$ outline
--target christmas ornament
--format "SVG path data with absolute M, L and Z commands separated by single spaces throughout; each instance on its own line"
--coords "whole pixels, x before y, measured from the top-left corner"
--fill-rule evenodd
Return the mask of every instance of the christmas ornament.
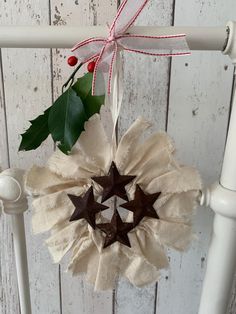
M 182 252 L 187 248 L 192 238 L 191 217 L 201 185 L 198 173 L 192 168 L 178 165 L 174 158 L 174 146 L 168 135 L 163 132 L 155 133 L 144 141 L 139 140 L 143 133 L 151 124 L 143 118 L 138 118 L 123 136 L 117 146 L 115 132 L 122 102 L 123 90 L 120 51 L 132 52 L 155 56 L 167 56 L 188 55 L 189 51 L 184 34 L 163 36 L 154 36 L 132 35 L 128 31 L 149 0 L 124 0 L 120 7 L 114 20 L 109 29 L 108 38 L 91 38 L 77 44 L 72 49 L 77 56 L 68 58 L 68 64 L 74 66 L 81 61 L 63 86 L 61 96 L 41 115 L 30 122 L 31 126 L 22 136 L 20 150 L 36 149 L 50 134 L 58 147 L 44 168 L 35 166 L 26 174 L 26 189 L 36 198 L 33 202 L 34 212 L 32 223 L 34 233 L 50 232 L 50 236 L 46 242 L 54 261 L 59 262 L 65 255 L 70 253 L 68 269 L 75 275 L 86 272 L 87 280 L 94 285 L 95 290 L 113 289 L 118 277 L 123 275 L 133 284 L 140 287 L 155 281 L 159 278 L 159 270 L 168 266 L 168 259 L 164 248 L 173 248 Z M 105 101 L 110 107 L 113 120 L 113 132 L 109 141 L 99 115 L 100 110 Z M 80 68 L 87 62 L 88 73 L 75 82 L 75 77 Z
M 34 211 L 32 223 L 34 233 L 40 233 L 50 231 L 51 235 L 46 242 L 55 263 L 60 261 L 65 254 L 70 254 L 68 269 L 75 275 L 86 273 L 86 279 L 94 285 L 95 290 L 113 289 L 119 276 L 125 276 L 132 284 L 141 287 L 159 279 L 159 270 L 168 266 L 168 259 L 165 252 L 165 248 L 173 248 L 180 251 L 186 250 L 192 239 L 191 218 L 197 197 L 202 185 L 197 171 L 192 168 L 184 166 L 179 166 L 173 157 L 174 149 L 173 142 L 166 133 L 160 132 L 153 134 L 144 141 L 140 140 L 144 131 L 150 127 L 150 123 L 142 118 L 137 119 L 122 137 L 116 149 L 107 137 L 99 115 L 95 114 L 85 124 L 85 128 L 69 155 L 65 155 L 58 148 L 48 161 L 45 168 L 34 166 L 26 175 L 26 189 L 36 198 L 33 202 Z M 110 210 L 110 218 L 104 214 Z M 113 207 L 109 206 L 108 201 L 112 202 Z

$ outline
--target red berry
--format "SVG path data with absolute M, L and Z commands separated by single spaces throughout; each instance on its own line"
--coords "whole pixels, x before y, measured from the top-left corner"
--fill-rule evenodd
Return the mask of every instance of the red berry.
M 88 63 L 87 68 L 88 72 L 92 72 L 90 73 L 94 72 L 95 67 L 96 63 L 95 61 L 92 61 Z
M 75 66 L 77 64 L 78 60 L 78 58 L 74 56 L 70 56 L 67 60 L 68 65 L 73 66 Z

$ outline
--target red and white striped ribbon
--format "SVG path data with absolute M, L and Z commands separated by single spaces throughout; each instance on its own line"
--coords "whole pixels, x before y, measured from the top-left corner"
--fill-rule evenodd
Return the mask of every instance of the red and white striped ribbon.
M 113 73 L 118 51 L 122 50 L 144 54 L 152 56 L 170 56 L 189 55 L 190 53 L 186 40 L 185 34 L 161 36 L 153 36 L 135 35 L 127 34 L 127 31 L 133 24 L 149 0 L 124 0 L 120 6 L 114 20 L 109 29 L 109 34 L 107 38 L 90 38 L 76 44 L 72 49 L 72 50 L 81 62 L 87 62 L 96 58 L 96 64 L 94 72 L 92 90 L 92 95 L 97 95 L 104 94 L 104 80 L 98 79 L 101 74 L 104 76 L 108 95 L 111 93 L 111 89 Z

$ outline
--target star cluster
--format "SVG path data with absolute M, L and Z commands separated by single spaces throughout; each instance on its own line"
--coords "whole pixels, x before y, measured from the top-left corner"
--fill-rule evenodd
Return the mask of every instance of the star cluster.
M 93 177 L 91 179 L 103 188 L 101 203 L 96 202 L 94 196 L 93 187 L 90 187 L 88 191 L 82 196 L 68 195 L 68 196 L 75 207 L 75 209 L 69 221 L 73 221 L 81 219 L 85 219 L 93 229 L 98 228 L 105 234 L 104 247 L 105 248 L 111 245 L 117 241 L 129 247 L 131 247 L 128 234 L 131 230 L 137 226 L 144 217 L 160 219 L 153 206 L 155 202 L 161 194 L 161 192 L 150 194 L 145 193 L 137 183 L 133 200 L 129 200 L 126 191 L 126 186 L 132 182 L 136 178 L 135 176 L 121 175 L 118 170 L 114 162 L 112 162 L 107 176 Z M 126 203 L 120 204 L 121 207 L 133 212 L 133 222 L 131 223 L 123 222 L 116 207 L 113 214 L 110 223 L 96 224 L 96 214 L 109 208 L 102 203 L 114 196 L 116 196 L 126 201 Z

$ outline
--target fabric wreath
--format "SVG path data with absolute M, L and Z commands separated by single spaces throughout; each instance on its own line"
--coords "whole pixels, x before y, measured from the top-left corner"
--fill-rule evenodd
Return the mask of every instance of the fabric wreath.
M 168 266 L 168 261 L 164 248 L 169 247 L 181 251 L 187 248 L 192 238 L 191 217 L 201 185 L 200 177 L 195 169 L 179 165 L 173 158 L 174 148 L 172 141 L 165 132 L 159 132 L 152 135 L 145 140 L 140 139 L 146 129 L 150 127 L 150 123 L 142 118 L 138 118 L 123 136 L 120 141 L 116 150 L 108 139 L 99 115 L 94 115 L 85 125 L 85 130 L 81 135 L 70 155 L 65 155 L 58 150 L 50 157 L 46 167 L 33 166 L 27 174 L 26 179 L 26 188 L 32 195 L 37 197 L 33 202 L 34 212 L 32 223 L 34 233 L 52 232 L 46 242 L 54 261 L 58 263 L 70 250 L 71 254 L 68 269 L 75 275 L 82 273 L 86 273 L 87 280 L 94 285 L 95 290 L 104 290 L 113 288 L 119 275 L 124 276 L 134 285 L 141 287 L 157 280 L 159 276 L 159 270 Z M 110 210 L 112 212 L 111 217 L 107 217 L 105 213 Z M 111 200 L 114 208 L 109 210 Z

